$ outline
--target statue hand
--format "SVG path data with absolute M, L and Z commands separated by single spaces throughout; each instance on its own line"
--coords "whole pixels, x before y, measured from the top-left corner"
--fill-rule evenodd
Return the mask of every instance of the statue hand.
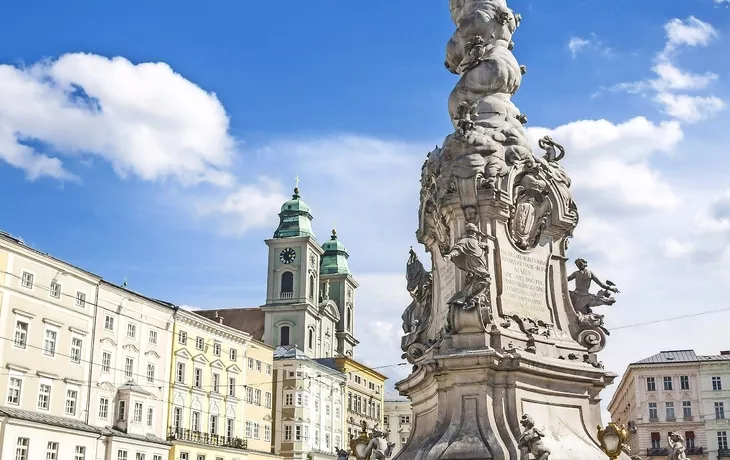
M 447 262 L 451 260 L 452 257 L 451 254 L 447 254 L 443 256 L 443 260 Z

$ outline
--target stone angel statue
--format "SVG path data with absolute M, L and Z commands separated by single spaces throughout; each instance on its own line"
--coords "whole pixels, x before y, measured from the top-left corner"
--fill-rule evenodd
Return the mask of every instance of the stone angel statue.
M 395 443 L 388 442 L 384 437 L 390 432 L 384 432 L 379 429 L 379 424 L 376 423 L 372 430 L 372 437 L 365 450 L 364 454 L 364 458 L 372 460 L 383 460 L 387 459 L 391 456 L 393 448 L 395 447 Z
M 612 294 L 620 292 L 614 283 L 608 280 L 604 283 L 592 272 L 588 268 L 588 262 L 584 259 L 578 258 L 575 262 L 578 270 L 574 272 L 568 277 L 568 281 L 575 281 L 575 289 L 569 292 L 572 303 L 577 313 L 598 323 L 602 323 L 603 316 L 592 312 L 592 307 L 601 306 L 605 305 L 610 306 L 614 304 L 616 300 Z M 590 287 L 593 282 L 599 285 L 602 289 L 595 294 L 590 293 Z
M 530 453 L 537 460 L 548 460 L 551 452 L 544 444 L 542 439 L 545 435 L 543 431 L 536 428 L 534 420 L 528 415 L 524 414 L 519 422 L 523 426 L 524 430 L 520 435 L 518 439 L 518 444 L 521 454 L 520 460 L 530 460 Z

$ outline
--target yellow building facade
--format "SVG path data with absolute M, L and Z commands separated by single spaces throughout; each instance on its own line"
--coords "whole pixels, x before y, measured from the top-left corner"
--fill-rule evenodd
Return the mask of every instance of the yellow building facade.
M 271 453 L 271 408 L 266 407 L 272 400 L 272 377 L 265 374 L 272 370 L 273 350 L 253 340 L 249 334 L 226 326 L 215 320 L 205 318 L 193 312 L 180 309 L 176 314 L 171 358 L 168 421 L 168 440 L 174 445 L 170 451 L 170 460 L 252 460 L 276 458 Z

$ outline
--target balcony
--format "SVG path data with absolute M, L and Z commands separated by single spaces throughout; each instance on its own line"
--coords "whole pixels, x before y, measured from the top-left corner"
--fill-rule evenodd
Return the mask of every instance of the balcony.
M 207 445 L 224 447 L 245 450 L 247 449 L 247 440 L 245 439 L 234 437 L 228 437 L 212 434 L 194 431 L 187 429 L 176 428 L 170 427 L 168 432 L 167 441 L 181 441 L 190 442 Z
M 719 449 L 718 452 L 718 458 L 730 458 L 730 449 Z
M 690 447 L 692 448 L 687 448 L 685 452 L 688 455 L 703 455 L 704 453 L 703 447 Z
M 293 299 L 294 295 L 294 293 L 292 292 L 280 292 L 279 299 L 285 299 L 283 300 Z
M 669 450 L 666 448 L 648 448 L 647 451 L 647 456 L 651 457 L 652 456 L 663 456 L 665 457 L 669 455 Z

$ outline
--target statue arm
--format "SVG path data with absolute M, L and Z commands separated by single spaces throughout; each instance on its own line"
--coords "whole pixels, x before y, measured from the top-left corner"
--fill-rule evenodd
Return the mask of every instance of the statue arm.
M 617 290 L 613 287 L 607 285 L 598 278 L 595 274 L 591 272 L 592 278 L 593 281 L 597 284 L 603 289 L 611 291 Z
M 576 273 L 578 272 L 574 272 L 568 276 L 567 280 L 570 281 L 574 280 L 576 276 Z

